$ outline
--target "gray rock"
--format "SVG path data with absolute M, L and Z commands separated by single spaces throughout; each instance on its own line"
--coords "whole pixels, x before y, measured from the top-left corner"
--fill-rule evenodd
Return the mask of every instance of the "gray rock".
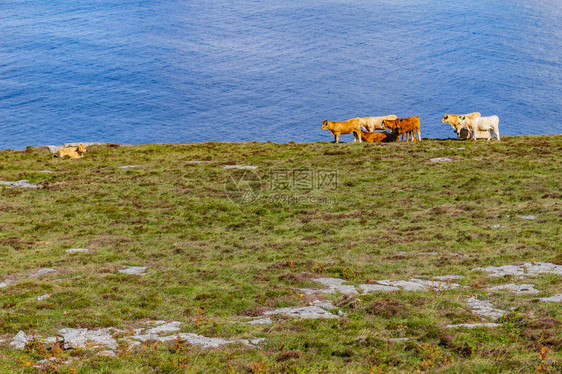
M 43 186 L 39 184 L 32 184 L 27 181 L 29 180 L 21 180 L 19 181 L 0 181 L 0 185 L 1 185 L 9 186 L 4 188 L 42 188 Z
M 386 285 L 366 284 L 362 284 L 358 287 L 364 292 L 387 292 L 398 291 L 401 289 L 400 288 L 393 286 Z
M 430 252 L 422 252 L 419 254 L 426 255 L 437 255 L 441 254 L 438 252 L 432 251 Z
M 14 348 L 17 349 L 24 349 L 26 345 L 27 345 L 29 341 L 27 336 L 24 332 L 20 330 L 9 345 Z
M 561 303 L 562 301 L 562 294 L 558 294 L 551 297 L 549 297 L 539 298 L 540 301 L 547 302 L 556 302 Z
M 467 301 L 468 306 L 472 309 L 472 312 L 481 316 L 485 317 L 489 317 L 495 319 L 499 318 L 506 314 L 506 312 L 502 310 L 494 308 L 490 302 L 483 300 L 479 300 L 471 296 Z
M 39 296 L 35 299 L 38 301 L 41 301 L 46 299 L 50 297 L 52 295 L 48 294 L 44 294 L 44 295 Z
M 136 168 L 139 166 L 135 165 L 122 165 L 124 166 L 120 166 L 117 168 L 122 169 Z
M 538 218 L 532 215 L 528 215 L 526 216 L 520 216 L 521 219 L 534 220 Z
M 226 169 L 251 169 L 251 170 L 259 168 L 257 166 L 253 166 L 237 165 L 223 165 L 223 168 Z
M 539 290 L 535 289 L 533 285 L 531 284 L 524 284 L 518 285 L 512 283 L 508 284 L 490 287 L 488 289 L 493 291 L 500 290 L 507 290 L 518 294 L 533 293 L 539 293 Z
M 463 279 L 466 277 L 459 275 L 444 275 L 442 276 L 435 276 L 433 277 L 434 279 L 443 280 L 459 279 Z
M 261 319 L 257 319 L 247 322 L 248 324 L 255 325 L 271 324 L 274 322 L 269 318 L 259 318 Z
M 460 328 L 464 327 L 466 328 L 485 327 L 496 327 L 500 326 L 500 324 L 494 323 L 463 323 L 461 324 L 455 324 L 447 325 L 444 327 L 449 328 Z
M 438 157 L 434 158 L 431 158 L 430 161 L 433 162 L 443 162 L 454 161 L 453 159 L 446 157 Z
M 487 272 L 490 277 L 499 277 L 507 275 L 522 276 L 535 276 L 546 273 L 549 273 L 562 275 L 562 265 L 557 265 L 549 263 L 538 262 L 536 263 L 525 263 L 522 265 L 507 265 L 495 267 L 495 266 L 473 268 L 473 271 L 480 271 Z
M 76 329 L 72 328 L 65 328 L 58 331 L 63 336 L 65 349 L 80 348 L 85 348 L 91 346 L 96 346 L 105 347 L 111 349 L 116 349 L 118 345 L 116 341 L 110 333 L 111 330 L 107 328 L 102 329 L 90 330 L 83 328 Z
M 498 228 L 502 227 L 498 224 L 495 224 L 490 227 L 492 228 Z
M 50 268 L 41 268 L 34 273 L 30 273 L 29 276 L 33 277 L 37 276 L 41 276 L 47 274 L 56 272 L 57 270 Z
M 320 283 L 325 286 L 329 287 L 330 293 L 340 292 L 343 294 L 356 294 L 357 292 L 353 285 L 344 285 L 345 280 L 337 278 L 333 278 L 327 277 L 329 278 L 318 278 L 314 280 Z
M 76 147 L 80 145 L 83 145 L 87 147 L 95 145 L 105 145 L 110 143 L 96 142 L 72 142 L 70 143 L 65 143 L 63 147 Z
M 332 314 L 321 308 L 317 306 L 305 306 L 303 307 L 292 307 L 280 308 L 270 311 L 263 313 L 266 315 L 280 315 L 278 314 L 286 315 L 291 317 L 307 319 L 312 319 L 325 318 L 329 319 L 338 318 L 338 316 Z
M 253 339 L 249 341 L 250 343 L 251 344 L 256 345 L 266 340 L 266 338 L 255 338 L 257 339 Z
M 70 253 L 88 253 L 89 251 L 89 249 L 85 248 L 73 248 L 65 250 L 65 252 Z
M 145 275 L 145 271 L 147 270 L 147 267 L 139 266 L 123 266 L 123 268 L 119 270 L 118 271 L 118 272 L 132 275 Z
M 460 285 L 454 283 L 450 283 L 438 281 L 434 281 L 417 279 L 414 278 L 409 281 L 405 281 L 401 280 L 397 281 L 383 280 L 376 282 L 383 285 L 397 287 L 402 289 L 406 291 L 430 291 L 428 290 L 439 291 L 460 288 Z
M 317 306 L 325 310 L 330 311 L 338 308 L 331 303 L 326 301 L 315 300 L 310 303 L 310 305 Z
M 160 322 L 157 327 L 150 328 L 145 331 L 146 334 L 156 334 L 167 333 L 177 331 L 181 330 L 180 329 L 181 322 L 173 321 L 169 322 L 163 321 L 157 321 Z
M 63 146 L 61 145 L 48 145 L 44 147 L 47 147 L 52 154 L 54 154 L 59 150 L 63 148 Z
M 391 338 L 388 340 L 395 342 L 404 342 L 410 340 L 410 338 L 405 337 L 403 338 Z
M 152 340 L 163 343 L 169 343 L 179 338 L 180 339 L 186 341 L 191 344 L 205 347 L 214 348 L 218 347 L 222 345 L 235 343 L 238 342 L 244 342 L 239 340 L 227 340 L 219 338 L 210 338 L 199 335 L 192 333 L 180 333 L 175 335 L 161 337 L 161 336 L 154 334 L 134 335 L 136 336 L 126 337 L 130 339 L 142 341 Z
M 8 279 L 6 279 L 2 282 L 0 282 L 0 288 L 6 287 L 12 283 L 12 281 Z
M 186 163 L 195 164 L 197 164 L 208 163 L 212 161 L 195 160 L 188 160 L 190 161 L 186 161 Z

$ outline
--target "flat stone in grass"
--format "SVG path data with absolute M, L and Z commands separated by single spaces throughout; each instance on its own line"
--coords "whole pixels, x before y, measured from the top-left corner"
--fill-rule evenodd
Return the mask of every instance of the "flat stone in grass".
M 37 276 L 41 276 L 47 274 L 57 272 L 57 270 L 50 268 L 41 268 L 34 273 L 30 273 L 29 276 L 33 277 Z
M 536 276 L 547 273 L 562 275 L 562 265 L 558 265 L 550 263 L 538 262 L 534 263 L 525 263 L 521 265 L 512 265 L 481 267 L 473 269 L 473 271 L 480 271 L 487 272 L 490 277 L 499 277 L 507 275 L 522 276 Z
M 273 319 L 272 321 L 269 317 L 267 318 L 263 318 L 257 319 L 247 322 L 248 324 L 255 325 L 271 324 L 273 323 Z
M 443 280 L 462 279 L 466 278 L 465 277 L 460 275 L 444 275 L 442 276 L 435 276 L 433 277 L 434 279 Z
M 377 283 L 387 286 L 391 286 L 399 288 L 405 291 L 440 291 L 452 289 L 460 288 L 460 284 L 437 281 L 423 280 L 414 278 L 409 281 L 401 281 L 403 280 L 395 281 L 385 280 L 377 281 Z
M 95 346 L 104 347 L 111 349 L 116 349 L 118 345 L 116 340 L 112 337 L 111 330 L 107 328 L 91 330 L 84 328 L 65 328 L 58 331 L 63 336 L 65 349 L 79 348 L 83 348 Z
M 344 285 L 345 280 L 337 278 L 332 278 L 329 277 L 325 278 L 317 278 L 313 280 L 324 285 L 328 287 L 327 289 L 311 289 L 307 288 L 299 289 L 300 290 L 307 294 L 320 293 L 327 293 L 331 294 L 333 293 L 340 292 L 343 294 L 357 294 L 357 291 L 353 285 Z
M 200 346 L 208 348 L 216 348 L 222 345 L 230 344 L 239 342 L 247 344 L 247 341 L 239 340 L 228 340 L 220 338 L 210 338 L 196 334 L 192 333 L 181 333 L 167 336 L 160 336 L 156 334 L 147 334 L 131 336 L 125 339 L 129 339 L 141 341 L 146 341 L 150 340 L 159 342 L 164 343 L 169 343 L 179 339 L 179 340 L 183 340 L 191 344 Z
M 119 270 L 118 271 L 118 272 L 126 274 L 135 275 L 145 275 L 145 271 L 147 270 L 147 267 L 139 266 L 123 266 L 123 268 Z
M 32 184 L 27 181 L 29 180 L 22 180 L 18 181 L 0 181 L 0 185 L 8 186 L 4 188 L 42 188 L 43 186 L 39 184 Z
M 387 292 L 398 291 L 401 289 L 400 288 L 393 286 L 386 285 L 368 284 L 362 284 L 358 287 L 364 292 Z
M 9 345 L 14 348 L 17 349 L 24 349 L 27 344 L 28 344 L 29 340 L 27 336 L 24 332 L 20 330 Z
M 558 294 L 551 297 L 549 297 L 539 298 L 540 301 L 547 302 L 555 302 L 562 303 L 562 294 Z
M 251 170 L 259 168 L 257 166 L 241 165 L 223 165 L 223 168 L 226 169 L 249 169 Z
M 12 281 L 8 279 L 6 279 L 2 282 L 0 282 L 0 288 L 6 287 L 12 283 Z
M 537 218 L 537 217 L 533 215 L 529 215 L 525 216 L 520 216 L 521 219 L 532 220 L 538 219 Z
M 489 301 L 481 300 L 472 297 L 467 300 L 468 305 L 472 310 L 472 312 L 481 316 L 488 317 L 496 319 L 501 317 L 506 314 L 506 311 L 495 308 L 493 306 Z
M 446 157 L 437 157 L 435 158 L 431 158 L 430 161 L 433 162 L 443 162 L 454 161 L 454 159 Z
M 35 299 L 38 301 L 41 301 L 46 299 L 50 297 L 52 295 L 48 294 L 44 294 L 44 295 L 39 296 Z
M 139 167 L 136 165 L 124 165 L 122 166 L 118 166 L 119 169 L 124 169 L 135 168 Z
M 89 249 L 85 248 L 73 248 L 65 250 L 65 252 L 73 254 L 74 253 L 88 253 L 89 251 Z
M 505 290 L 510 291 L 514 293 L 520 294 L 533 293 L 539 293 L 540 291 L 534 288 L 535 287 L 531 284 L 524 284 L 518 285 L 512 283 L 508 284 L 490 287 L 488 289 L 493 291 L 500 290 Z
M 463 323 L 461 324 L 453 324 L 447 325 L 444 327 L 449 328 L 463 328 L 461 327 L 467 328 L 486 327 L 496 327 L 500 326 L 500 324 L 494 323 Z
M 335 315 L 318 306 L 305 306 L 303 307 L 290 307 L 280 308 L 270 311 L 265 312 L 264 315 L 285 315 L 296 318 L 311 319 L 320 319 L 318 318 L 332 319 L 339 318 Z
M 165 321 L 155 321 L 155 323 L 156 327 L 154 327 L 150 328 L 145 331 L 146 334 L 156 334 L 167 333 L 177 331 L 181 330 L 179 326 L 183 323 L 176 321 L 167 322 Z
M 212 161 L 196 160 L 188 160 L 190 161 L 186 161 L 186 163 L 191 164 L 197 164 L 208 163 Z

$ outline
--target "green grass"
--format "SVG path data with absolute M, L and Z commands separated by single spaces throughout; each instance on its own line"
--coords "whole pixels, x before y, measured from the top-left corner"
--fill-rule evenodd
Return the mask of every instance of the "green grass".
M 526 373 L 541 369 L 539 355 L 543 346 L 550 350 L 542 361 L 553 372 L 561 370 L 562 348 L 561 304 L 538 302 L 536 298 L 562 292 L 560 276 L 550 274 L 522 280 L 513 277 L 493 278 L 472 268 L 538 261 L 562 264 L 561 231 L 562 136 L 504 137 L 501 142 L 433 140 L 412 144 L 334 144 L 212 143 L 121 147 L 91 146 L 82 160 L 55 159 L 44 149 L 29 148 L 25 151 L 0 151 L 0 180 L 26 180 L 46 186 L 42 189 L 0 189 L 0 281 L 8 277 L 15 283 L 0 290 L 0 338 L 9 342 L 19 330 L 53 335 L 60 327 L 133 327 L 150 318 L 183 321 L 182 331 L 233 339 L 268 338 L 259 349 L 234 345 L 208 351 L 197 347 L 146 346 L 113 358 L 96 357 L 88 350 L 59 353 L 81 358 L 71 363 L 37 370 L 29 366 L 49 354 L 39 349 L 18 352 L 0 344 L 0 371 L 8 373 L 47 371 L 91 373 L 184 372 L 361 372 Z M 340 305 L 346 316 L 336 320 L 293 320 L 279 317 L 274 325 L 255 326 L 232 322 L 266 308 L 305 305 L 314 298 L 301 293 L 296 288 L 313 286 L 309 279 L 321 275 L 344 278 L 355 284 L 384 279 L 401 279 L 448 274 L 464 275 L 463 289 L 435 293 L 409 292 L 362 294 L 353 299 L 340 295 L 319 296 Z M 337 173 L 337 188 L 290 188 L 285 191 L 271 190 L 272 169 L 305 169 Z M 230 201 L 224 187 L 230 176 L 243 172 L 223 169 L 224 164 L 256 165 L 263 189 L 260 197 L 249 205 Z M 515 311 L 496 329 L 444 329 L 446 324 L 480 321 L 463 302 L 469 296 L 483 297 L 499 308 Z M 486 291 L 484 286 L 511 283 L 532 283 L 542 292 L 538 296 Z M 143 277 L 117 273 L 122 264 L 150 266 Z M 32 279 L 25 275 L 42 267 L 56 268 L 59 272 Z M 90 254 L 66 254 L 66 248 L 90 248 Z M 451 157 L 456 161 L 431 163 L 432 157 Z M 392 342 L 396 337 L 411 337 L 408 342 Z M 52 296 L 40 302 L 35 298 L 46 293 Z M 524 215 L 535 215 L 535 220 L 520 219 Z M 130 169 L 118 169 L 122 165 L 139 165 Z M 210 161 L 194 165 L 190 160 Z M 423 255 L 434 250 L 440 255 Z

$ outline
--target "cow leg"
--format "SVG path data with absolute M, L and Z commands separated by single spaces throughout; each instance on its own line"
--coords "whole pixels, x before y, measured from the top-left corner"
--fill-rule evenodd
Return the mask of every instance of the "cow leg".
M 418 139 L 420 142 L 421 140 L 421 136 L 420 129 L 417 129 Z
M 339 138 L 340 134 L 339 133 L 335 133 L 334 135 L 335 139 L 335 143 L 339 143 Z
M 499 128 L 496 128 L 495 131 L 497 140 L 500 141 Z

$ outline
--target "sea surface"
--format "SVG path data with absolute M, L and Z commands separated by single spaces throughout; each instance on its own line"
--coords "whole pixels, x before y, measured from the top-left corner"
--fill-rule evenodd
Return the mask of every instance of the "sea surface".
M 166 142 L 234 141 L 314 142 L 334 140 L 328 131 L 321 131 L 321 120 L 343 120 L 359 116 L 395 114 L 401 117 L 420 115 L 422 137 L 454 138 L 451 126 L 439 122 L 445 113 L 479 112 L 500 117 L 500 135 L 562 134 L 562 0 L 458 0 L 452 1 L 416 0 L 311 0 L 257 1 L 193 0 L 175 1 L 106 0 L 42 1 L 0 0 L 0 149 L 79 141 L 94 141 L 132 144 Z M 344 135 L 343 141 L 352 141 L 352 135 Z

